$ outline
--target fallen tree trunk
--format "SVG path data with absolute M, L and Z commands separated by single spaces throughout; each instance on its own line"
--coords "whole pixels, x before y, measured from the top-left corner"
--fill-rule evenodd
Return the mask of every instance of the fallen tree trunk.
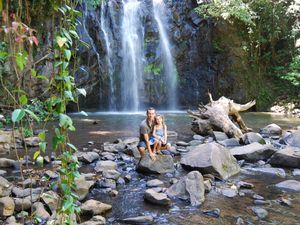
M 256 104 L 255 100 L 243 105 L 235 103 L 231 100 L 223 96 L 216 101 L 213 100 L 211 94 L 209 93 L 210 102 L 206 105 L 200 105 L 197 112 L 187 111 L 194 120 L 192 123 L 192 130 L 196 133 L 202 135 L 207 135 L 212 134 L 213 131 L 221 131 L 225 133 L 230 137 L 234 137 L 240 139 L 245 132 L 251 131 L 251 129 L 246 126 L 239 113 L 239 112 L 247 110 Z M 238 126 L 234 123 L 235 121 L 238 125 Z

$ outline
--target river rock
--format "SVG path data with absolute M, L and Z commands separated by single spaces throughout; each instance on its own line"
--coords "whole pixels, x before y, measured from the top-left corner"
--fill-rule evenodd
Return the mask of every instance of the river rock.
M 231 154 L 237 159 L 240 160 L 244 159 L 245 160 L 249 162 L 255 162 L 261 160 L 266 160 L 270 158 L 276 151 L 272 145 L 263 145 L 259 143 L 255 142 L 253 143 L 248 145 L 237 147 L 230 149 Z
M 191 146 L 198 146 L 204 143 L 203 142 L 202 140 L 193 140 L 188 143 L 190 147 Z
M 0 158 L 0 168 L 4 168 L 15 167 L 15 165 L 18 163 L 14 160 L 5 158 Z
M 282 140 L 280 140 L 280 143 L 283 143 L 289 145 L 293 147 L 297 147 L 300 148 L 300 130 L 296 130 L 298 131 L 295 131 L 282 138 Z
M 287 191 L 291 191 L 300 192 L 300 182 L 295 180 L 287 180 L 280 182 L 275 185 L 276 187 Z
M 164 184 L 161 180 L 155 179 L 147 181 L 146 186 L 151 188 L 154 187 L 163 187 L 164 185 Z
M 300 169 L 294 169 L 292 173 L 294 177 L 295 176 L 300 176 Z
M 153 217 L 151 216 L 139 216 L 135 217 L 132 217 L 120 220 L 123 222 L 129 224 L 145 224 L 152 223 L 153 221 Z
M 244 181 L 240 181 L 237 183 L 237 187 L 240 188 L 250 189 L 254 188 L 254 185 L 251 183 L 249 183 Z
M 141 158 L 141 156 L 139 152 L 137 147 L 132 145 L 127 145 L 125 149 L 123 151 L 124 153 L 130 156 L 133 156 L 135 158 Z
M 215 218 L 219 218 L 220 216 L 220 209 L 216 208 L 209 210 L 203 210 L 202 213 L 208 216 L 214 217 Z
M 103 150 L 107 152 L 118 153 L 119 149 L 118 151 L 118 146 L 115 144 L 108 143 L 104 143 L 103 146 Z M 120 148 L 123 150 L 125 146 L 125 144 L 123 144 L 123 148 Z
M 31 193 L 34 194 L 40 194 L 42 192 L 42 188 L 38 187 L 40 188 L 27 188 L 25 189 L 17 187 L 13 187 L 12 190 L 13 193 L 16 197 L 23 198 L 31 195 Z
M 220 142 L 218 141 L 223 141 L 229 138 L 228 137 L 224 132 L 217 131 L 213 131 L 213 137 L 215 141 Z
M 107 160 L 105 161 L 98 161 L 95 167 L 95 171 L 100 172 L 106 171 L 109 170 L 116 170 L 117 168 L 117 163 L 113 161 Z
M 114 153 L 108 152 L 102 152 L 101 154 L 101 158 L 102 160 L 106 160 L 115 161 L 116 159 L 116 155 Z
M 285 149 L 281 149 L 276 152 L 271 158 L 269 163 L 273 166 L 283 167 L 287 167 L 300 168 L 300 148 L 287 146 Z
M 103 217 L 99 215 L 95 216 L 94 216 L 89 220 L 85 222 L 80 224 L 81 225 L 106 225 L 106 219 Z
M 0 215 L 1 217 L 5 216 L 5 217 L 13 215 L 15 207 L 15 204 L 13 199 L 7 196 L 5 197 L 0 198 Z
M 270 137 L 271 136 L 280 136 L 282 133 L 282 128 L 277 125 L 273 123 L 274 124 L 270 124 L 261 129 L 260 129 L 259 133 L 260 133 L 264 136 Z
M 13 143 L 13 138 L 12 131 L 6 131 L 0 130 L 0 150 L 1 152 L 5 151 L 4 152 L 10 149 Z
M 59 174 L 53 171 L 49 170 L 47 170 L 46 172 L 45 170 L 44 176 L 46 176 L 46 177 L 51 179 L 55 179 L 59 177 Z
M 205 190 L 204 185 L 203 178 L 200 172 L 196 171 L 192 171 L 182 178 L 179 181 L 168 188 L 166 193 L 170 196 L 176 196 L 180 198 L 189 198 L 191 203 L 191 205 L 196 206 L 201 204 L 205 199 L 204 194 Z
M 235 138 L 231 138 L 221 141 L 219 141 L 217 142 L 225 147 L 231 148 L 234 147 L 240 146 L 240 145 L 239 141 Z
M 223 190 L 222 188 L 222 195 L 226 196 L 227 197 L 232 198 L 236 196 L 237 196 L 238 192 L 237 189 L 228 188 L 224 188 Z
M 144 195 L 144 199 L 147 200 L 147 201 L 157 205 L 169 205 L 171 201 L 168 197 L 167 194 L 163 193 L 158 193 L 152 189 L 147 189 Z
M 129 137 L 131 138 L 127 138 L 123 140 L 123 143 L 126 145 L 135 145 L 136 146 L 139 142 L 139 138 L 135 137 Z
M 0 197 L 2 197 L 9 196 L 11 192 L 12 191 L 13 185 L 4 178 L 0 176 Z
M 285 173 L 284 169 L 280 168 L 267 167 L 265 168 L 245 168 L 246 170 L 258 173 L 262 173 L 267 175 L 278 176 L 283 178 L 286 177 L 286 173 Z
M 95 152 L 91 151 L 89 152 L 76 152 L 76 156 L 77 156 L 79 161 L 87 163 L 92 163 L 94 161 L 99 159 L 99 154 Z
M 179 141 L 175 143 L 177 144 L 175 145 L 185 147 L 189 146 L 189 143 L 183 141 Z
M 25 198 L 13 198 L 15 205 L 15 211 L 18 212 L 19 212 L 23 210 L 27 210 L 31 208 L 31 201 L 29 199 Z
M 230 151 L 221 145 L 216 143 L 207 143 L 209 144 L 204 144 L 195 148 L 186 154 L 182 157 L 180 163 L 186 168 L 190 170 L 198 170 L 204 173 L 210 173 L 219 178 L 225 180 L 235 174 L 239 173 L 240 169 L 235 158 L 231 155 Z
M 251 209 L 259 219 L 263 219 L 267 217 L 268 215 L 268 214 L 267 210 L 264 209 L 260 207 L 251 207 Z
M 38 138 L 40 137 L 35 136 L 33 137 L 28 137 L 24 139 L 24 144 L 27 146 L 31 147 L 35 147 L 39 146 L 40 139 Z
M 149 155 L 147 153 L 145 156 L 141 158 L 137 166 L 137 171 L 143 173 L 151 173 L 158 174 L 171 173 L 175 171 L 174 162 L 172 156 L 166 155 L 157 155 L 155 161 L 151 159 Z
M 118 179 L 121 175 L 118 171 L 114 170 L 107 170 L 103 172 L 102 175 L 104 178 L 112 179 L 114 180 L 118 180 Z
M 21 223 L 17 223 L 16 218 L 13 216 L 9 216 L 11 217 L 8 217 L 5 221 L 3 225 L 23 225 Z
M 28 188 L 33 187 L 33 188 L 37 186 L 37 182 L 36 179 L 32 178 L 28 178 L 22 182 L 22 187 Z
M 100 215 L 105 213 L 112 209 L 112 206 L 108 204 L 102 203 L 102 202 L 91 199 L 82 204 L 80 208 L 81 208 L 82 213 L 85 214 Z
M 46 192 L 45 192 L 41 194 L 41 198 L 46 205 L 48 206 L 52 213 L 54 213 L 58 207 L 59 201 L 60 198 L 58 194 L 52 191 L 48 191 Z
M 204 183 L 205 193 L 209 193 L 211 191 L 212 187 L 212 181 L 209 179 L 205 180 L 204 179 Z
M 253 132 L 249 132 L 249 133 L 244 134 L 241 139 L 242 139 L 242 142 L 246 145 L 253 143 L 257 143 L 255 142 L 262 144 L 266 144 L 266 143 L 262 136 L 258 133 Z
M 196 134 L 194 135 L 193 136 L 194 141 L 195 140 L 199 140 L 203 142 L 205 139 L 206 138 L 200 135 Z
M 44 205 L 40 202 L 35 202 L 33 205 L 33 215 L 42 219 L 46 220 L 50 218 L 50 214 L 46 211 Z

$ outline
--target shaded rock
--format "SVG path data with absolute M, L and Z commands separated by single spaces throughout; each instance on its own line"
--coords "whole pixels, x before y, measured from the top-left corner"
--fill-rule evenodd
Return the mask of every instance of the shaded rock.
M 36 179 L 32 178 L 29 178 L 27 179 L 22 182 L 22 186 L 26 187 L 24 188 L 28 188 L 32 187 L 33 188 L 37 186 L 37 182 Z
M 9 216 L 11 217 L 8 217 L 5 221 L 3 225 L 23 225 L 21 223 L 17 223 L 16 218 L 13 216 Z
M 240 181 L 237 183 L 237 187 L 239 188 L 243 188 L 250 189 L 254 188 L 254 185 L 251 183 L 249 183 L 244 181 Z
M 196 140 L 202 141 L 202 143 L 205 139 L 206 138 L 200 135 L 195 134 L 194 136 L 193 134 L 193 139 Z
M 298 131 L 295 131 L 282 138 L 283 139 L 279 142 L 282 143 L 289 145 L 293 147 L 297 147 L 300 148 L 300 130 L 296 130 Z
M 260 195 L 256 194 L 255 193 L 252 197 L 253 199 L 260 200 L 264 200 L 264 197 Z
M 123 140 L 123 143 L 126 145 L 137 145 L 139 141 L 139 138 L 135 137 L 130 137 L 132 138 L 127 138 Z
M 38 187 L 40 188 L 27 188 L 25 189 L 17 187 L 13 187 L 12 190 L 13 193 L 16 197 L 23 198 L 31 195 L 31 193 L 34 194 L 40 194 L 42 192 L 42 188 Z
M 292 205 L 292 203 L 290 199 L 287 199 L 283 197 L 282 197 L 278 199 L 277 198 L 277 202 L 281 204 L 282 205 L 291 207 Z
M 34 137 L 28 137 L 24 139 L 24 144 L 27 146 L 31 147 L 35 147 L 39 146 L 40 139 L 38 139 L 40 138 L 36 136 Z
M 116 155 L 114 153 L 108 152 L 102 152 L 101 155 L 101 159 L 104 160 L 109 160 L 113 161 L 116 160 Z
M 98 180 L 97 185 L 97 187 L 102 188 L 108 188 L 115 189 L 116 187 L 116 181 L 112 179 L 103 178 L 105 179 Z
M 30 196 L 28 196 L 23 199 L 25 199 L 31 202 L 32 200 L 33 203 L 39 201 L 40 199 L 40 194 L 34 194 L 34 193 Z
M 58 194 L 52 191 L 48 191 L 46 192 L 45 192 L 41 194 L 41 198 L 46 205 L 48 206 L 52 213 L 54 213 L 58 207 L 59 201 L 60 198 Z
M 276 152 L 271 158 L 269 162 L 272 166 L 287 167 L 289 167 L 300 168 L 300 148 L 287 146 L 285 149 L 281 149 Z
M 202 174 L 197 171 L 192 171 L 182 178 L 176 183 L 167 189 L 167 192 L 168 196 L 176 196 L 180 198 L 189 198 L 192 205 L 194 206 L 199 205 L 205 200 L 204 193 L 205 191 L 203 179 Z
M 191 146 L 197 146 L 203 144 L 203 141 L 201 140 L 193 140 L 188 143 L 190 147 Z
M 249 162 L 255 162 L 261 160 L 266 160 L 270 158 L 276 151 L 272 145 L 263 145 L 259 143 L 255 142 L 251 144 L 245 146 L 237 147 L 230 149 L 231 154 L 237 159 L 240 160 L 244 159 L 245 160 Z
M 117 145 L 109 143 L 104 143 L 103 146 L 103 150 L 107 152 L 118 153 L 119 149 L 118 151 Z M 125 143 L 124 145 L 122 149 L 125 147 Z
M 174 184 L 178 182 L 178 179 L 174 178 L 171 178 L 170 180 L 170 184 Z
M 117 163 L 109 160 L 105 161 L 98 161 L 95 167 L 95 171 L 100 172 L 102 172 L 108 170 L 116 170 L 117 168 Z
M 263 219 L 267 217 L 268 215 L 267 209 L 266 211 L 265 209 L 258 207 L 251 207 L 251 209 L 259 219 Z
M 287 180 L 280 182 L 275 185 L 276 187 L 287 191 L 291 191 L 300 192 L 300 182 L 295 180 Z
M 208 216 L 214 217 L 215 218 L 219 218 L 220 216 L 220 209 L 216 208 L 209 210 L 202 210 L 202 213 Z
M 212 188 L 212 184 L 211 180 L 207 179 L 208 180 L 204 180 L 204 184 L 205 192 L 208 193 L 210 192 Z
M 5 196 L 7 197 L 4 197 L 0 198 L 0 216 L 3 217 L 3 216 L 5 217 L 13 215 L 15 207 L 15 204 L 13 199 L 9 197 Z
M 157 155 L 155 161 L 152 160 L 148 154 L 145 155 L 145 156 L 141 158 L 137 166 L 137 171 L 143 173 L 150 173 L 159 174 L 170 173 L 175 171 L 173 159 L 171 156 L 167 155 Z
M 282 134 L 282 128 L 277 125 L 273 123 L 274 124 L 270 124 L 261 129 L 260 129 L 259 133 L 260 133 L 264 136 L 268 136 L 266 137 L 273 136 L 277 136 Z
M 76 193 L 78 196 L 79 197 L 78 200 L 81 201 L 88 195 L 90 189 L 95 183 L 95 181 L 91 180 L 86 180 L 86 177 L 83 175 L 81 175 L 81 176 L 75 179 Z
M 126 146 L 126 147 L 123 152 L 128 155 L 131 156 L 133 156 L 135 158 L 140 158 L 141 156 L 139 152 L 137 147 L 135 146 L 129 145 L 131 146 Z
M 214 131 L 213 132 L 213 137 L 215 141 L 220 142 L 218 141 L 223 141 L 228 139 L 228 137 L 224 132 Z
M 114 180 L 118 180 L 118 179 L 121 175 L 118 171 L 114 170 L 107 170 L 102 173 L 102 174 L 104 178 L 112 179 Z
M 230 147 L 228 148 L 235 147 L 240 146 L 240 145 L 239 141 L 235 138 L 229 138 L 231 139 L 227 139 L 222 141 L 219 141 L 217 142 L 225 147 Z
M 181 147 L 179 148 L 177 148 L 176 151 L 178 151 L 180 153 L 185 153 L 189 151 L 189 149 Z
M 91 151 L 89 152 L 76 152 L 76 156 L 78 157 L 78 160 L 86 163 L 92 163 L 94 161 L 99 159 L 99 154 L 95 152 Z
M 118 191 L 116 190 L 110 190 L 112 191 L 108 191 L 110 192 L 108 193 L 110 197 L 116 197 L 118 195 Z
M 18 163 L 14 160 L 5 158 L 0 158 L 0 168 L 4 168 L 15 167 L 15 165 Z
M 25 198 L 13 198 L 15 205 L 15 211 L 18 212 L 19 212 L 23 210 L 27 210 L 31 208 L 31 201 L 29 199 Z
M 163 193 L 158 193 L 152 189 L 147 189 L 144 195 L 144 199 L 147 200 L 147 201 L 157 205 L 169 205 L 171 201 L 168 197 L 167 194 Z
M 80 208 L 81 208 L 82 213 L 85 214 L 99 215 L 107 212 L 112 209 L 112 206 L 108 204 L 102 203 L 102 202 L 91 199 L 82 204 Z
M 80 224 L 81 225 L 106 225 L 106 219 L 103 217 L 99 215 L 95 216 L 93 216 L 90 220 Z
M 151 188 L 152 187 L 163 187 L 164 185 L 165 184 L 161 181 L 157 179 L 155 179 L 147 181 L 146 186 Z
M 280 168 L 276 168 L 270 167 L 272 168 L 245 168 L 246 170 L 254 172 L 261 173 L 269 175 L 278 176 L 283 178 L 286 177 L 286 173 L 285 173 L 284 169 Z
M 42 219 L 46 220 L 50 218 L 50 214 L 45 210 L 44 205 L 40 202 L 35 202 L 33 205 L 33 215 Z
M 11 193 L 13 186 L 13 185 L 4 178 L 0 176 L 0 197 L 2 197 L 9 196 Z
M 124 179 L 126 182 L 130 182 L 132 178 L 130 174 L 128 174 L 124 176 Z
M 256 199 L 256 201 L 255 199 L 253 203 L 256 205 L 265 205 L 270 204 L 270 201 L 262 200 L 260 200 Z
M 55 179 L 59 177 L 59 174 L 53 171 L 49 170 L 48 170 L 44 173 L 44 177 L 45 176 L 51 179 Z
M 132 217 L 120 220 L 123 222 L 129 224 L 143 224 L 152 223 L 153 221 L 153 217 L 151 216 L 139 216 L 135 217 Z
M 241 139 L 242 139 L 242 142 L 246 145 L 253 143 L 257 143 L 255 142 L 262 144 L 266 144 L 266 143 L 262 136 L 258 133 L 253 132 L 249 132 L 249 133 L 244 134 Z
M 217 177 L 225 180 L 235 174 L 239 173 L 240 169 L 235 158 L 231 154 L 229 150 L 220 145 L 216 143 L 209 143 L 197 147 L 186 154 L 182 157 L 180 162 L 182 166 L 190 170 L 198 170 L 203 173 L 210 173 Z
M 238 193 L 236 189 L 228 188 L 224 188 L 226 189 L 222 189 L 222 195 L 226 196 L 227 197 L 232 198 L 236 196 L 237 196 Z
M 179 141 L 175 143 L 177 144 L 175 145 L 185 147 L 189 146 L 189 143 L 183 141 Z

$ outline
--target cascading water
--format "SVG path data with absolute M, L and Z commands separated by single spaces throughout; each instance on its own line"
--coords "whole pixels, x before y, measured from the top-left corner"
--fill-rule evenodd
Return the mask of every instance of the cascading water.
M 121 84 L 121 100 L 122 110 L 127 111 L 138 111 L 140 106 L 140 99 L 139 97 L 143 95 L 144 88 L 143 81 L 143 60 L 144 56 L 143 49 L 143 26 L 140 13 L 140 7 L 141 3 L 136 0 L 123 0 L 123 12 L 121 32 L 122 40 L 122 61 Z
M 165 83 L 167 98 L 167 109 L 172 110 L 178 109 L 177 108 L 177 72 L 173 59 L 170 48 L 170 45 L 166 31 L 165 23 L 163 19 L 166 18 L 165 11 L 165 6 L 163 0 L 151 0 L 153 1 L 153 5 L 154 17 L 157 23 L 159 31 L 160 41 L 160 46 L 162 53 L 163 71 L 166 78 L 166 83 Z
M 112 58 L 112 52 L 111 48 L 112 42 L 111 43 L 112 38 L 109 38 L 109 29 L 107 23 L 108 23 L 107 19 L 110 17 L 106 14 L 110 11 L 106 9 L 109 8 L 109 4 L 106 4 L 107 1 L 102 1 L 101 6 L 101 14 L 100 23 L 101 29 L 103 33 L 105 43 L 106 51 L 106 62 L 107 68 L 106 70 L 108 74 L 109 82 L 109 110 L 111 111 L 115 111 L 116 109 L 116 98 L 114 77 L 114 69 L 111 62 Z

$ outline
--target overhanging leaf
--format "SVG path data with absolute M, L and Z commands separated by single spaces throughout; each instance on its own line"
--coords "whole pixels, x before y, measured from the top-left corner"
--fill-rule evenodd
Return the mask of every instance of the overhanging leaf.
M 15 122 L 19 122 L 25 115 L 25 111 L 22 109 L 15 109 L 12 114 L 12 120 L 15 124 Z

